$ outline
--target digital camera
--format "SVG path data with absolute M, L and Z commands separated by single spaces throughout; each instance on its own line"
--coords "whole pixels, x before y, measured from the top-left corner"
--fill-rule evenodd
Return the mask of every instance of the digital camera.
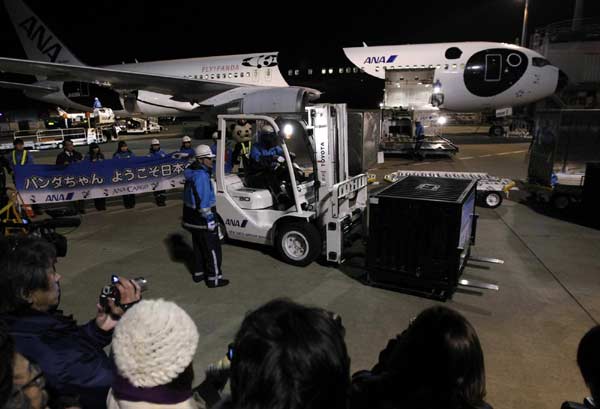
M 123 307 L 120 302 L 121 298 L 120 291 L 116 285 L 120 280 L 117 275 L 111 275 L 111 284 L 103 287 L 99 297 L 99 303 L 105 312 L 109 312 L 110 309 L 109 304 L 109 300 L 114 300 L 115 305 Z M 142 277 L 138 277 L 131 280 L 139 285 L 141 292 L 146 291 L 148 284 L 146 279 Z

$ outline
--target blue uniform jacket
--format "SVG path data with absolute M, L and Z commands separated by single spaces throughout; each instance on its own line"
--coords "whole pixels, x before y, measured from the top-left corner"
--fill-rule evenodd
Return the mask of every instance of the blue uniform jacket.
M 148 156 L 154 158 L 165 158 L 167 155 L 168 157 L 167 153 L 162 150 L 155 151 L 151 150 L 150 151 L 148 155 Z
M 228 147 L 227 146 L 225 153 L 225 158 L 224 169 L 225 173 L 231 173 L 232 169 L 233 169 L 232 154 L 232 150 Z M 215 155 L 217 155 L 217 144 L 215 143 L 210 146 L 211 152 Z
M 129 159 L 135 156 L 132 151 L 128 150 L 129 151 L 123 152 L 119 151 L 114 153 L 113 155 L 113 159 Z
M 176 153 L 180 153 L 187 154 L 189 158 L 194 158 L 195 156 L 195 150 L 192 148 L 183 148 L 183 146 L 180 150 L 175 152 Z
M 9 155 L 9 161 L 11 170 L 15 171 L 14 170 L 16 167 L 29 165 L 34 163 L 33 158 L 30 152 L 26 151 L 21 151 L 13 150 Z M 25 159 L 23 164 L 23 155 L 25 155 Z
M 79 395 L 84 409 L 104 407 L 107 393 L 113 380 L 114 365 L 102 349 L 111 344 L 112 332 L 101 331 L 93 320 L 80 326 L 70 317 L 65 316 L 60 313 L 46 313 L 30 310 L 25 313 L 0 316 L 0 320 L 5 321 L 15 341 L 16 350 L 30 360 L 40 366 L 46 378 L 50 390 L 61 395 Z
M 273 158 L 279 156 L 283 156 L 283 149 L 279 146 L 275 146 L 269 148 L 260 143 L 253 145 L 250 154 L 250 158 L 257 164 L 259 164 L 264 167 L 267 166 L 271 167 L 274 165 Z
M 195 210 L 199 210 L 205 221 L 215 221 L 215 216 L 212 211 L 212 207 L 216 206 L 216 199 L 210 175 L 210 170 L 202 165 L 197 165 L 194 163 L 184 171 L 185 182 L 184 195 L 184 207 Z M 186 213 L 184 208 L 184 223 L 197 224 L 198 220 L 186 219 Z M 194 192 L 194 187 L 200 200 L 199 207 Z

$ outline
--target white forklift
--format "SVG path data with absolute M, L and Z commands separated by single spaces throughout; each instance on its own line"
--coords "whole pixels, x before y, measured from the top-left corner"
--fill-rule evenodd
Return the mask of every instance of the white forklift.
M 229 239 L 274 246 L 283 260 L 293 265 L 306 266 L 323 254 L 328 262 L 343 263 L 343 250 L 352 237 L 359 237 L 367 204 L 367 174 L 362 174 L 349 178 L 348 168 L 346 104 L 324 104 L 307 107 L 304 120 L 297 117 L 273 117 L 265 115 L 218 115 L 219 138 L 217 142 L 216 180 L 217 210 L 222 230 Z M 277 132 L 285 160 L 281 165 L 285 167 L 290 198 L 292 203 L 287 209 L 281 210 L 276 204 L 270 190 L 245 187 L 244 177 L 235 171 L 225 175 L 224 166 L 229 126 L 239 120 L 244 120 L 252 125 L 253 134 L 257 135 L 262 126 L 268 124 Z M 289 147 L 295 148 L 291 154 Z

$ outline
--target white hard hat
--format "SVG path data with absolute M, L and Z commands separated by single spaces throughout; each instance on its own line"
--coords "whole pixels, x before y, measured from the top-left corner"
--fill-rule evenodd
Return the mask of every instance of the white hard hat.
M 160 141 L 159 140 L 155 138 L 156 139 L 152 139 L 151 141 L 151 145 L 160 145 Z
M 275 131 L 273 127 L 269 124 L 265 124 L 261 129 L 262 132 L 265 133 L 274 133 Z
M 182 139 L 183 144 L 184 143 L 187 142 L 191 142 L 191 138 L 189 136 L 185 135 Z
M 218 131 L 214 131 L 216 132 L 213 132 L 212 137 L 213 139 L 217 139 L 219 138 L 219 134 Z
M 195 148 L 195 157 L 200 159 L 201 158 L 214 158 L 216 155 L 213 154 L 209 146 L 207 145 L 200 145 Z

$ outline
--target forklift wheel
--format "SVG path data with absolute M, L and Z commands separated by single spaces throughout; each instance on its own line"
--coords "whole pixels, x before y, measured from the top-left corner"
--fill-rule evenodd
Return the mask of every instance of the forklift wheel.
M 484 199 L 485 207 L 494 209 L 498 207 L 502 204 L 503 199 L 500 193 L 496 192 L 488 192 L 484 197 Z
M 283 261 L 290 264 L 298 266 L 306 266 L 316 259 L 321 254 L 322 244 L 320 235 L 315 226 L 307 222 L 293 222 L 284 224 L 278 229 L 276 241 L 276 248 Z

